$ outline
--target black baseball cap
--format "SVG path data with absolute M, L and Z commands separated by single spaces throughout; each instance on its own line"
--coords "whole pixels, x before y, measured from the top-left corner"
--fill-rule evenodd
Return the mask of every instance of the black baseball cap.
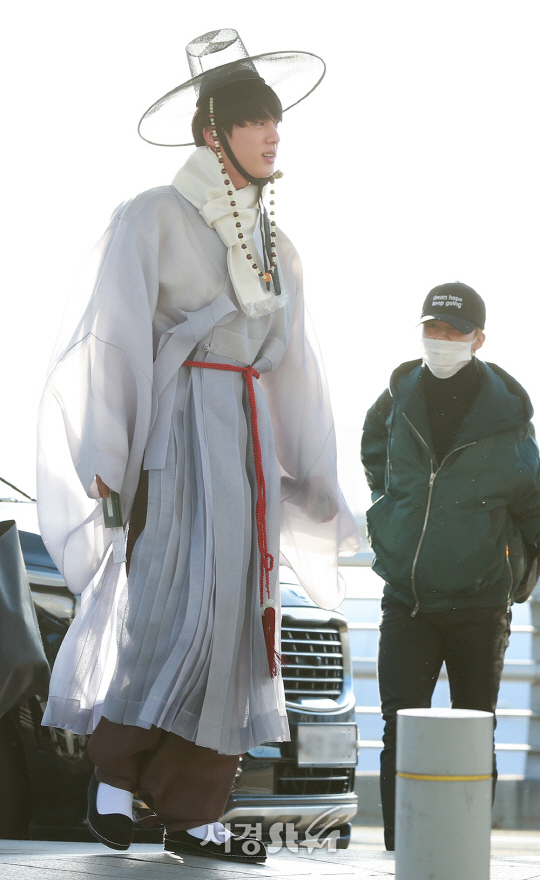
M 423 305 L 421 323 L 431 319 L 441 320 L 450 324 L 462 333 L 470 333 L 477 328 L 484 329 L 485 325 L 486 313 L 485 303 L 476 291 L 467 285 L 460 282 L 452 282 L 437 286 L 430 291 Z

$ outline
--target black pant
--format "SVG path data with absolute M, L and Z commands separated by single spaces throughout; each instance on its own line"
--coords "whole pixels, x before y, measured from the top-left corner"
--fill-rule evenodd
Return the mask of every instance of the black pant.
M 385 724 L 381 757 L 381 791 L 386 848 L 394 849 L 394 833 L 397 711 L 401 709 L 430 707 L 432 696 L 443 661 L 447 666 L 452 708 L 495 712 L 505 653 L 509 641 L 511 613 L 504 607 L 480 607 L 418 614 L 412 619 L 410 609 L 398 602 L 384 597 L 382 604 L 378 659 L 378 676 L 382 713 Z M 494 759 L 494 785 L 497 772 Z

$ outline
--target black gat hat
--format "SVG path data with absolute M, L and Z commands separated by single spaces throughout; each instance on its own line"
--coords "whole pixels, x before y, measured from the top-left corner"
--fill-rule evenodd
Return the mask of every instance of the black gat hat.
M 237 30 L 226 28 L 207 33 L 194 39 L 186 48 L 191 78 L 164 95 L 147 110 L 140 120 L 138 130 L 141 137 L 151 144 L 166 146 L 184 146 L 193 144 L 191 122 L 196 104 L 226 84 L 246 79 L 261 79 L 279 96 L 284 112 L 301 101 L 318 86 L 325 74 L 325 63 L 320 57 L 312 53 L 297 51 L 286 51 L 249 56 Z
M 470 333 L 477 328 L 484 329 L 486 317 L 485 303 L 476 291 L 469 286 L 460 282 L 452 282 L 437 286 L 430 291 L 423 305 L 421 323 L 430 320 L 441 320 L 450 324 L 462 333 Z

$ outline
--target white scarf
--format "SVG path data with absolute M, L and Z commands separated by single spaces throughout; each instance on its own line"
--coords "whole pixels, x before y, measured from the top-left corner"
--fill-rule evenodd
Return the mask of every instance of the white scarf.
M 273 312 L 284 305 L 287 298 L 284 294 L 277 296 L 263 288 L 258 274 L 252 267 L 251 262 L 263 265 L 253 238 L 259 220 L 258 187 L 252 184 L 236 191 L 231 182 L 230 188 L 234 190 L 235 208 L 230 205 L 231 198 L 224 192 L 223 177 L 218 159 L 209 147 L 199 147 L 190 156 L 173 180 L 173 186 L 192 204 L 196 207 L 207 224 L 214 228 L 227 248 L 227 264 L 230 277 L 241 308 L 251 318 L 256 318 Z M 235 222 L 240 222 L 243 239 L 238 239 L 238 230 Z M 246 260 L 246 253 L 253 253 L 253 260 Z M 233 217 L 233 211 L 238 212 L 239 217 Z M 247 249 L 242 248 L 242 243 L 247 244 Z

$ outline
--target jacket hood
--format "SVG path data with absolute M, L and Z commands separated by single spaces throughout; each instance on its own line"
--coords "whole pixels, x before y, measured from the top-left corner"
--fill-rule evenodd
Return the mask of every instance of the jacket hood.
M 476 360 L 482 379 L 480 390 L 469 411 L 463 420 L 452 447 L 457 446 L 488 436 L 521 427 L 529 422 L 533 414 L 533 408 L 529 396 L 521 384 L 497 365 Z M 422 434 L 427 426 L 427 410 L 420 380 L 422 373 L 422 359 L 402 363 L 392 374 L 389 386 L 391 396 Z

